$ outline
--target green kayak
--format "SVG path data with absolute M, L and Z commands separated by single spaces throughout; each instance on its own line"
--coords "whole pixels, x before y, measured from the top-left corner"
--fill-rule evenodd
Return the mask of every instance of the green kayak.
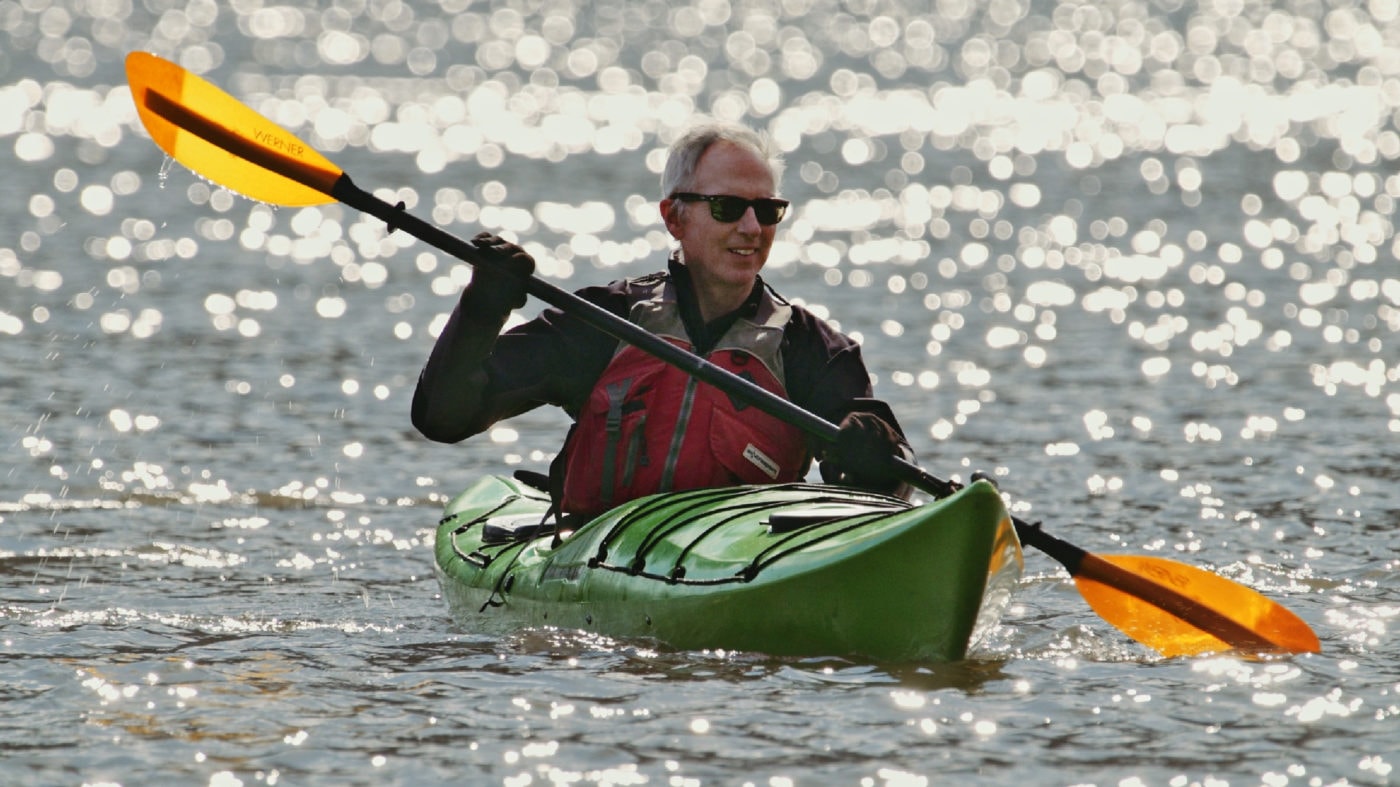
M 524 627 L 579 629 L 619 638 L 645 638 L 675 649 L 724 649 L 801 656 L 845 656 L 890 662 L 957 660 L 997 618 L 1021 573 L 1020 546 L 998 492 L 987 482 L 976 482 L 951 497 L 921 505 L 852 489 L 807 483 L 695 490 L 633 500 L 570 531 L 547 516 L 548 495 L 517 480 L 494 476 L 483 479 L 448 503 L 436 535 L 436 569 L 452 614 L 473 630 L 504 633 Z

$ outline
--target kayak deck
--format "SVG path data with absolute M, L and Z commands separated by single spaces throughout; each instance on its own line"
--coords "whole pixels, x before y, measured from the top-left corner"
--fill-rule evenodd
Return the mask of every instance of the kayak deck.
M 917 506 L 895 498 L 846 488 L 805 483 L 695 490 L 633 500 L 569 532 L 547 517 L 548 496 L 516 480 L 486 477 L 449 503 L 436 535 L 436 569 L 452 613 L 472 629 L 505 632 L 528 626 L 575 628 L 615 637 L 644 637 L 678 649 L 726 648 L 782 655 L 858 656 L 887 662 L 961 659 L 980 632 L 994 622 L 1021 572 L 1020 547 L 999 495 L 989 483 L 976 483 L 948 498 Z

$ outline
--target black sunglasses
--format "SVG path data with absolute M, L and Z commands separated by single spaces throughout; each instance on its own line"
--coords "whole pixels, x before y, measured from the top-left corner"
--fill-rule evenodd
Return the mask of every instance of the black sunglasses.
M 739 221 L 751 206 L 754 210 L 756 219 L 761 225 L 770 226 L 775 225 L 782 220 L 790 203 L 786 200 L 774 198 L 747 199 L 730 195 L 706 195 L 688 192 L 674 193 L 673 198 L 686 202 L 708 201 L 712 218 L 721 223 L 733 223 Z

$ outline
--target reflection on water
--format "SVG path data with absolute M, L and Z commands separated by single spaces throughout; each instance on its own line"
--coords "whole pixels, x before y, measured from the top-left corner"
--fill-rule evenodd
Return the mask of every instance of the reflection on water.
M 865 0 L 634 2 L 27 0 L 0 3 L 0 162 L 7 167 L 0 228 L 0 656 L 7 771 L 33 783 L 442 783 L 698 784 L 702 782 L 924 784 L 939 776 L 988 782 L 1160 784 L 1393 782 L 1395 690 L 1386 656 L 1400 602 L 1392 589 L 1400 401 L 1400 277 L 1394 215 L 1400 192 L 1400 6 L 1393 2 L 876 2 Z M 944 476 L 994 475 L 1018 511 L 1092 550 L 1161 554 L 1210 568 L 1284 601 L 1323 635 L 1322 656 L 1278 661 L 1160 661 L 1096 619 L 1057 567 L 1033 554 L 1006 620 L 966 664 L 897 666 L 686 653 L 540 630 L 497 641 L 454 629 L 437 597 L 426 540 L 443 500 L 481 473 L 548 463 L 567 421 L 557 413 L 530 413 L 462 446 L 426 445 L 407 426 L 407 400 L 420 364 L 471 269 L 340 205 L 290 210 L 251 203 L 164 161 L 137 122 L 120 64 L 129 50 L 153 51 L 205 76 L 337 161 L 359 184 L 465 236 L 487 228 L 521 240 L 550 280 L 573 287 L 655 269 L 669 244 L 653 206 L 665 148 L 697 111 L 766 129 L 787 154 L 783 188 L 795 206 L 780 230 L 766 278 L 780 291 L 862 340 L 869 366 L 929 469 Z

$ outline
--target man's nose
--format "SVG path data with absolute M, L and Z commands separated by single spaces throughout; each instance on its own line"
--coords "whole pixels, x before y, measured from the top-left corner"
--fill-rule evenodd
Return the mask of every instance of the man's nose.
M 756 233 L 761 232 L 762 227 L 757 218 L 754 206 L 751 205 L 746 207 L 738 222 L 740 230 L 747 233 Z

